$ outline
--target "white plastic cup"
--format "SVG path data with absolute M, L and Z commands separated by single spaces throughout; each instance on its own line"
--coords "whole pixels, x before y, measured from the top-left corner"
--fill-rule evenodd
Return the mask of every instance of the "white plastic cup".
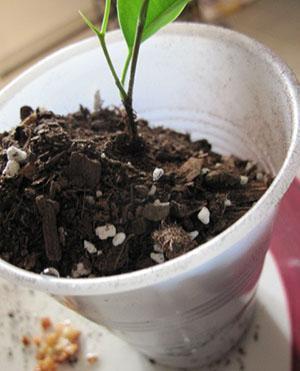
M 204 137 L 211 141 L 215 150 L 227 154 L 231 153 L 260 163 L 262 167 L 277 175 L 272 185 L 255 206 L 237 222 L 218 236 L 183 256 L 158 266 L 123 275 L 89 279 L 62 279 L 50 278 L 24 271 L 5 262 L 0 261 L 0 275 L 10 281 L 52 294 L 90 319 L 106 326 L 124 338 L 138 350 L 164 364 L 180 367 L 192 367 L 206 364 L 220 357 L 234 345 L 247 328 L 253 314 L 256 287 L 267 249 L 276 208 L 295 175 L 299 159 L 299 86 L 292 72 L 264 46 L 236 32 L 212 26 L 189 24 L 173 24 L 143 44 L 138 68 L 134 102 L 137 112 L 154 125 L 159 124 L 191 134 L 193 139 Z M 77 110 L 79 103 L 92 107 L 94 92 L 99 89 L 106 104 L 119 104 L 118 93 L 102 55 L 96 39 L 92 38 L 63 49 L 42 61 L 22 75 L 0 93 L 0 130 L 9 130 L 18 123 L 18 110 L 21 105 L 43 106 L 62 114 Z M 108 35 L 108 39 L 113 59 L 120 68 L 127 50 L 118 31 Z

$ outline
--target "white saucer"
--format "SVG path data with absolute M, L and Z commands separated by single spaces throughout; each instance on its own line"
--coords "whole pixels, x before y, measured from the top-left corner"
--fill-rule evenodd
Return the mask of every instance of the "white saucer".
M 40 333 L 39 317 L 48 316 L 55 322 L 59 322 L 70 319 L 75 326 L 82 331 L 82 349 L 79 362 L 72 366 L 60 367 L 59 370 L 64 371 L 70 370 L 77 371 L 171 371 L 167 367 L 151 364 L 149 360 L 140 355 L 127 344 L 110 333 L 105 329 L 90 322 L 60 305 L 51 298 L 43 294 L 9 284 L 5 280 L 0 280 L 0 296 L 1 300 L 0 313 L 0 369 L 12 371 L 33 371 L 35 363 L 33 348 L 24 348 L 21 339 L 23 335 L 36 335 Z M 257 312 L 252 327 L 241 344 L 240 349 L 236 349 L 217 365 L 213 365 L 204 371 L 291 371 L 291 336 L 289 315 L 285 292 L 274 259 L 268 254 L 258 290 L 258 299 Z M 92 366 L 87 364 L 86 355 L 89 351 L 99 356 L 99 361 Z

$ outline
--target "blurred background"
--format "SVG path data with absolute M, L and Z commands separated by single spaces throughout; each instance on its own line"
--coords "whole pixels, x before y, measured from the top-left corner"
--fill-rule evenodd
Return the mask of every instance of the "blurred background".
M 42 57 L 61 47 L 92 35 L 88 30 L 78 14 L 79 8 L 96 22 L 103 9 L 105 0 L 1 0 L 0 9 L 0 88 L 24 69 Z M 195 22 L 205 22 L 217 24 L 240 31 L 253 37 L 270 47 L 285 60 L 300 78 L 300 0 L 193 0 L 180 19 Z M 111 18 L 110 28 L 113 29 L 117 27 L 116 15 L 114 11 Z

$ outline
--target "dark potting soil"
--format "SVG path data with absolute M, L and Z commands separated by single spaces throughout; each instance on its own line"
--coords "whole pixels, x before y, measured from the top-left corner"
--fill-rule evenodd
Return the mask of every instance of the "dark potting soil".
M 144 120 L 137 121 L 142 141 L 130 151 L 128 138 L 124 132 L 125 113 L 117 108 L 99 108 L 94 113 L 83 107 L 76 113 L 62 116 L 40 109 L 34 111 L 29 107 L 21 107 L 21 123 L 14 130 L 0 134 L 0 257 L 21 268 L 39 273 L 48 268 L 55 268 L 62 277 L 95 277 L 124 273 L 155 265 L 184 254 L 219 234 L 247 212 L 266 190 L 272 179 L 251 162 L 241 160 L 233 156 L 222 156 L 212 151 L 211 146 L 206 140 L 191 141 L 189 136 L 162 127 L 150 128 Z M 24 151 L 20 154 L 13 146 Z

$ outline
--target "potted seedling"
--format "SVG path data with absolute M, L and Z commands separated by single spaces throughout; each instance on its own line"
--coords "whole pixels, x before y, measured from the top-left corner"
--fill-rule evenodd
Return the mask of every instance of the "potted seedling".
M 296 80 L 287 67 L 260 44 L 235 32 L 211 26 L 176 24 L 154 34 L 177 17 L 187 4 L 188 0 L 118 0 L 117 7 L 121 32 L 106 33 L 111 3 L 107 0 L 103 21 L 100 28 L 82 15 L 85 21 L 97 36 L 60 51 L 41 62 L 8 86 L 0 94 L 1 125 L 0 154 L 0 274 L 8 279 L 52 294 L 93 321 L 108 326 L 146 355 L 168 365 L 188 367 L 206 364 L 220 357 L 232 347 L 246 330 L 253 314 L 255 291 L 266 253 L 276 207 L 295 174 L 299 144 L 299 129 Z M 21 123 L 16 127 L 16 107 L 21 107 Z M 100 89 L 92 110 L 90 98 L 96 89 Z M 74 108 L 80 103 L 80 109 L 74 113 Z M 98 41 L 103 52 L 99 54 Z

